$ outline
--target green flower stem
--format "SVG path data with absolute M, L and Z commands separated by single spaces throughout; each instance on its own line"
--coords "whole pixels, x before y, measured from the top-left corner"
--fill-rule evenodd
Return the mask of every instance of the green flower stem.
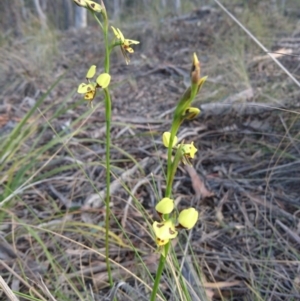
M 110 165 L 110 153 L 111 137 L 110 133 L 111 129 L 111 100 L 109 91 L 108 87 L 104 89 L 105 101 L 105 108 L 106 130 L 106 197 L 105 202 L 106 206 L 105 227 L 105 257 L 106 263 L 109 282 L 111 287 L 113 285 L 113 281 L 110 264 L 109 257 L 109 239 L 110 217 L 111 214 L 110 209 L 110 178 L 111 174 Z M 105 47 L 105 60 L 104 64 L 105 72 L 109 74 L 110 64 L 110 57 L 111 47 L 109 46 L 108 35 L 108 22 L 106 18 L 104 21 L 104 25 L 103 27 L 100 21 L 95 14 L 93 15 L 103 31 Z
M 177 132 L 180 125 L 180 121 L 179 123 L 173 122 L 171 132 L 170 141 L 168 149 L 167 176 L 167 184 L 165 196 L 170 198 L 172 185 L 177 168 L 181 158 L 181 151 L 182 153 L 181 147 L 177 149 L 175 157 L 173 163 L 172 160 L 172 147 L 174 138 Z M 163 270 L 170 246 L 170 240 L 164 247 L 164 254 L 161 254 L 158 268 L 156 274 L 151 296 L 150 301 L 155 301 L 156 295 L 160 281 Z M 164 218 L 168 219 L 168 215 Z
M 103 29 L 103 26 L 101 22 L 98 18 L 95 12 L 92 12 L 93 15 L 95 19 L 104 33 L 105 29 L 104 27 Z
M 171 193 L 172 183 L 174 178 L 172 175 L 176 174 L 173 170 L 174 166 L 172 162 L 172 147 L 174 138 L 178 128 L 177 129 L 172 126 L 171 134 L 170 139 L 168 150 L 167 169 L 167 185 L 166 189 L 165 196 L 170 198 Z M 170 240 L 164 247 L 164 254 L 161 254 L 159 263 L 152 291 L 150 301 L 155 301 L 158 288 L 165 263 L 168 253 L 170 245 Z
M 165 197 L 171 198 L 172 186 L 175 174 L 179 163 L 181 158 L 181 147 L 177 149 L 177 151 L 174 159 L 172 162 L 172 147 L 174 139 L 183 120 L 183 114 L 185 110 L 189 107 L 192 101 L 195 97 L 197 93 L 197 89 L 196 85 L 192 85 L 192 87 L 187 89 L 179 101 L 175 111 L 172 123 L 170 139 L 168 148 L 167 171 L 167 179 Z M 168 253 L 170 245 L 169 241 L 164 247 L 164 254 L 161 254 L 159 264 L 154 283 L 151 296 L 150 301 L 155 301 L 156 295 L 165 263 Z
M 170 244 L 170 242 L 169 242 L 164 246 L 165 256 L 161 254 L 159 263 L 158 268 L 156 274 L 156 276 L 152 291 L 150 299 L 150 301 L 154 301 L 156 300 L 156 296 L 160 281 L 160 280 L 163 270 L 167 256 L 169 250 Z
M 113 286 L 113 279 L 112 279 L 110 263 L 109 258 L 109 239 L 110 217 L 110 176 L 110 150 L 111 138 L 110 134 L 111 120 L 111 101 L 109 91 L 107 87 L 105 90 L 104 88 L 105 100 L 105 104 L 106 126 L 106 198 L 105 202 L 106 206 L 105 227 L 105 253 L 106 263 L 109 281 L 110 285 Z
M 172 161 L 172 148 L 173 142 L 177 132 L 180 125 L 180 123 L 175 123 L 173 120 L 171 131 L 170 140 L 168 150 L 167 169 L 167 179 L 166 188 L 165 197 L 171 198 L 171 194 L 173 179 L 175 178 L 171 175 L 174 175 L 177 168 Z

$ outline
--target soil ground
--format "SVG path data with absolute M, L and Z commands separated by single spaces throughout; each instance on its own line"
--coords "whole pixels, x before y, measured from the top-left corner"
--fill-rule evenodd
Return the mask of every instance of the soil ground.
M 113 110 L 112 129 L 112 163 L 113 167 L 112 190 L 112 211 L 151 272 L 156 270 L 157 256 L 144 219 L 135 208 L 131 197 L 121 185 L 124 181 L 152 219 L 157 219 L 153 209 L 164 190 L 165 151 L 161 142 L 161 134 L 170 128 L 173 110 L 178 100 L 187 87 L 192 55 L 196 51 L 201 62 L 201 74 L 209 76 L 195 103 L 203 111 L 195 120 L 184 123 L 178 135 L 180 140 L 194 141 L 198 151 L 192 167 L 182 166 L 175 178 L 173 194 L 180 209 L 192 205 L 200 211 L 200 221 L 189 238 L 194 257 L 184 256 L 177 241 L 173 244 L 180 261 L 184 262 L 183 273 L 198 297 L 205 291 L 212 296 L 210 300 L 300 300 L 300 200 L 300 196 L 299 90 L 281 69 L 277 67 L 260 49 L 251 49 L 253 42 L 245 42 L 246 36 L 236 44 L 231 37 L 236 31 L 236 25 L 219 8 L 205 7 L 179 17 L 168 17 L 157 24 L 142 22 L 123 29 L 131 38 L 140 41 L 127 67 L 120 53 L 115 53 L 111 61 Z M 88 295 L 90 284 L 95 290 L 94 300 L 102 300 L 107 291 L 104 258 L 78 244 L 102 251 L 104 247 L 103 236 L 93 234 L 103 226 L 104 206 L 95 189 L 104 193 L 105 119 L 101 94 L 94 101 L 94 109 L 90 110 L 76 93 L 67 97 L 83 79 L 89 66 L 103 60 L 103 45 L 99 45 L 100 35 L 97 28 L 91 27 L 81 31 L 69 31 L 60 35 L 57 59 L 49 64 L 55 76 L 44 78 L 32 74 L 20 85 L 8 87 L 3 93 L 1 124 L 2 135 L 11 129 L 30 108 L 30 101 L 48 89 L 50 80 L 65 72 L 63 79 L 46 98 L 41 109 L 48 107 L 51 102 L 55 103 L 39 120 L 40 145 L 48 143 L 56 133 L 75 133 L 48 150 L 48 155 L 53 156 L 52 161 L 42 169 L 42 173 L 49 173 L 48 178 L 21 193 L 22 202 L 17 200 L 1 230 L 14 251 L 7 251 L 1 243 L 1 273 L 9 283 L 14 279 L 12 269 L 19 270 L 14 264 L 16 255 L 29 269 L 22 272 L 37 280 L 40 273 L 50 291 L 56 290 L 54 284 L 47 276 L 53 267 L 46 252 L 52 253 L 61 268 L 60 287 L 71 296 L 70 300 L 78 300 L 76 294 L 72 295 L 71 280 L 77 283 L 77 289 Z M 270 50 L 288 54 L 280 56 L 280 61 L 299 79 L 300 71 L 300 38 L 300 27 L 296 26 L 289 34 L 275 30 L 269 41 Z M 134 252 L 127 247 L 128 242 L 115 221 L 110 227 L 117 236 L 112 244 L 111 255 L 113 260 L 147 282 L 148 276 L 142 275 Z M 147 294 L 136 279 L 122 269 L 114 268 L 114 280 L 126 282 L 119 300 L 147 300 Z M 47 229 L 64 236 L 39 233 L 48 250 L 36 242 L 32 242 L 29 233 L 21 233 L 11 225 L 12 217 L 21 224 L 28 224 Z M 167 283 L 161 287 L 168 300 L 178 300 Z M 59 166 L 68 166 L 70 161 L 74 165 L 52 177 L 50 172 Z M 73 231 L 85 227 L 79 222 L 98 226 L 87 236 L 89 229 Z M 61 105 L 68 109 L 57 118 L 52 118 Z M 201 270 L 202 283 L 193 275 Z M 230 53 L 223 38 L 227 40 L 234 50 Z M 46 119 L 52 126 L 41 131 Z M 180 235 L 179 239 L 183 244 L 187 238 Z M 86 284 L 86 291 L 81 287 L 80 280 Z M 6 76 L 16 76 L 16 71 Z M 82 168 L 76 167 L 75 160 Z M 153 182 L 157 190 L 153 192 Z

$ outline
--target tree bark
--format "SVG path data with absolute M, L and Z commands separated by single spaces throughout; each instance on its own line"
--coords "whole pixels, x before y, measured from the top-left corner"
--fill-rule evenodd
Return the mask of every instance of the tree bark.
M 85 28 L 87 25 L 87 9 L 77 6 L 75 8 L 75 28 L 77 29 L 81 28 Z
M 39 0 L 34 0 L 34 4 L 38 15 L 40 20 L 41 25 L 43 30 L 46 29 L 47 29 L 47 20 L 46 16 L 43 11 L 40 5 L 40 4 Z
M 63 25 L 65 30 L 73 26 L 73 3 L 69 0 L 65 0 L 63 1 L 64 17 L 64 25 Z

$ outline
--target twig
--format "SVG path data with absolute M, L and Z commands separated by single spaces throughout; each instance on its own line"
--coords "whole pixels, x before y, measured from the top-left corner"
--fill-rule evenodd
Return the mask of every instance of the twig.
M 0 288 L 1 286 L 3 290 L 6 294 L 9 299 L 9 300 L 14 301 L 19 301 L 19 299 L 15 296 L 13 292 L 10 288 L 6 283 L 0 274 Z

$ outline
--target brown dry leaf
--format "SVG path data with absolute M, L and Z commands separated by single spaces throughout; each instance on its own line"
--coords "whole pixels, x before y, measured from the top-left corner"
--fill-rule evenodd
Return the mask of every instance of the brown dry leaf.
M 197 198 L 200 199 L 205 199 L 205 198 L 214 196 L 214 193 L 208 190 L 205 185 L 204 183 L 197 173 L 193 166 L 187 165 L 185 167 L 186 170 L 189 174 L 192 181 L 192 185 L 195 192 Z

